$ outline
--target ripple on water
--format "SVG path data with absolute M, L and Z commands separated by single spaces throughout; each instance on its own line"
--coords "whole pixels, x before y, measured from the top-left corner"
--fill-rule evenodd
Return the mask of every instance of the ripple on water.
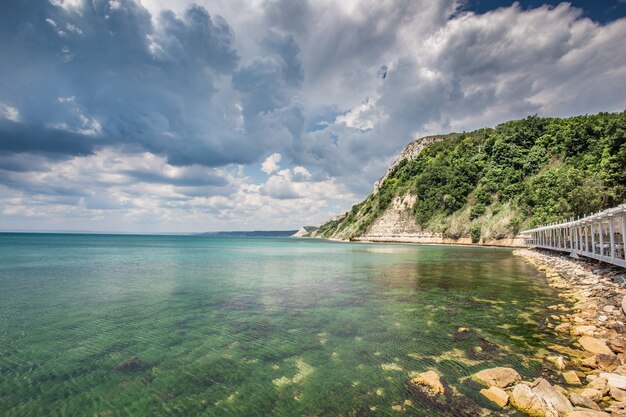
M 51 415 L 94 416 L 131 415 L 139 417 L 161 415 L 198 416 L 387 415 L 399 410 L 417 416 L 448 416 L 451 410 L 434 410 L 408 394 L 405 383 L 411 374 L 433 369 L 460 395 L 479 401 L 475 388 L 467 386 L 468 375 L 489 366 L 510 366 L 530 375 L 541 365 L 528 358 L 551 342 L 539 328 L 544 306 L 560 302 L 530 268 L 511 256 L 510 251 L 490 249 L 334 244 L 322 242 L 184 237 L 37 237 L 50 243 L 35 246 L 22 235 L 17 257 L 7 258 L 5 249 L 11 244 L 0 237 L 1 288 L 0 321 L 7 331 L 0 333 L 0 416 L 39 416 L 44 409 Z M 36 264 L 27 263 L 36 255 Z

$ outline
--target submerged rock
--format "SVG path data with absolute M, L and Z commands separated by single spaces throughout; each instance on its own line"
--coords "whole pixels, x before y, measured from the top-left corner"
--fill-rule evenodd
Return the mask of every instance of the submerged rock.
M 140 372 L 150 368 L 151 366 L 142 361 L 138 357 L 134 356 L 128 359 L 127 359 L 115 366 L 114 370 L 118 371 L 127 372 Z
M 472 376 L 473 379 L 483 385 L 488 387 L 495 386 L 501 388 L 506 388 L 515 384 L 521 381 L 521 376 L 515 369 L 504 367 L 497 367 L 495 368 L 486 369 L 478 372 Z
M 582 384 L 578 376 L 575 371 L 566 371 L 568 372 L 563 372 L 563 374 L 562 375 L 565 381 L 568 385 L 582 385 Z
M 562 356 L 548 356 L 547 355 L 546 360 L 553 364 L 556 368 L 556 369 L 561 370 L 565 369 L 565 364 L 564 360 Z
M 489 387 L 491 388 L 481 390 L 480 393 L 488 399 L 496 404 L 501 407 L 505 407 L 509 400 L 509 395 L 502 389 L 495 386 Z
M 434 402 L 444 402 L 445 389 L 438 374 L 434 371 L 428 371 L 414 376 L 407 384 L 410 392 L 417 397 L 421 397 Z

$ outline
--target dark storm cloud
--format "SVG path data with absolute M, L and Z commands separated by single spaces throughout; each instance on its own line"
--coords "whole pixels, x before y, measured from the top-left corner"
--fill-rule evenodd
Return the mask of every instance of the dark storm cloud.
M 56 6 L 46 1 L 31 2 L 11 1 L 4 4 L 0 19 L 0 54 L 3 58 L 0 64 L 0 104 L 10 106 L 19 112 L 19 122 L 0 117 L 0 151 L 44 154 L 59 158 L 89 154 L 106 145 L 125 144 L 166 156 L 170 162 L 180 165 L 201 164 L 209 166 L 250 162 L 258 157 L 263 146 L 247 146 L 247 136 L 233 128 L 234 121 L 225 120 L 224 113 L 232 113 L 233 99 L 217 100 L 217 78 L 235 71 L 239 58 L 234 46 L 234 33 L 223 18 L 210 16 L 204 8 L 192 5 L 181 18 L 168 11 L 161 13 L 155 27 L 147 10 L 136 2 L 95 0 L 77 8 Z M 294 77 L 292 61 L 287 41 L 281 76 Z M 256 76 L 260 83 L 266 73 Z

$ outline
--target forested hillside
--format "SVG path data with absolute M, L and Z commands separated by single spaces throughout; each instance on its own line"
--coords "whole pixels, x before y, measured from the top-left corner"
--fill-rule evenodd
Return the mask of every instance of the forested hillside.
M 345 215 L 321 226 L 316 235 L 326 237 L 353 238 L 363 235 L 377 218 L 390 206 L 394 198 L 409 194 L 414 195 L 412 211 L 417 225 L 421 230 L 454 239 L 471 236 L 474 242 L 481 238 L 500 239 L 516 235 L 521 229 L 571 217 L 581 216 L 620 204 L 626 197 L 626 112 L 580 116 L 563 119 L 532 116 L 522 120 L 506 122 L 496 127 L 450 135 L 427 147 L 412 160 L 405 159 L 396 165 L 377 190 Z

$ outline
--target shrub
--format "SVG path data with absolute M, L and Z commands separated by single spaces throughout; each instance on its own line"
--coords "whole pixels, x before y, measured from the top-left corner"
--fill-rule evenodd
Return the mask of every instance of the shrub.
M 482 215 L 486 212 L 486 208 L 484 204 L 480 203 L 478 203 L 471 208 L 469 214 L 470 220 L 474 220 Z
M 481 233 L 481 226 L 479 225 L 474 225 L 471 227 L 470 234 L 472 243 L 477 243 L 480 241 Z

